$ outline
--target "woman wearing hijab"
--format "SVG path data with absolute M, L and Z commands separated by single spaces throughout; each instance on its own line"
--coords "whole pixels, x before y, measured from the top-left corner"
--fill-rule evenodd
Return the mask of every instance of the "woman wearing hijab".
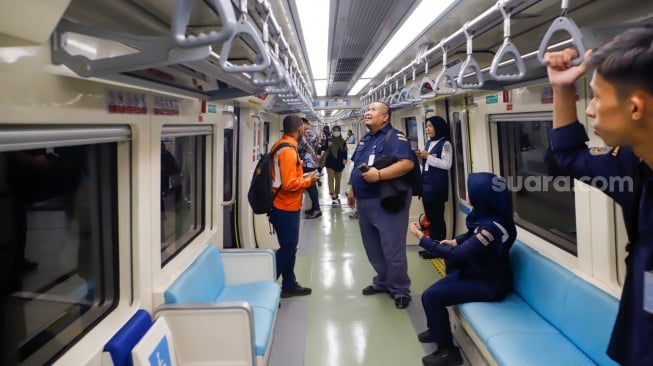
M 452 163 L 452 147 L 449 141 L 449 128 L 446 122 L 443 118 L 436 116 L 431 116 L 426 121 L 426 133 L 428 140 L 424 150 L 417 150 L 416 153 L 423 161 L 422 172 L 422 200 L 426 216 L 430 223 L 430 238 L 436 240 L 443 240 L 446 236 L 446 224 L 444 218 L 445 203 L 448 199 L 449 193 L 449 177 L 448 173 Z M 424 256 L 428 257 L 425 252 L 420 254 Z
M 334 126 L 332 130 L 332 137 L 328 139 L 328 146 L 325 152 L 328 155 L 326 159 L 326 165 L 328 177 L 329 190 L 333 203 L 339 203 L 340 186 L 342 173 L 347 162 L 347 149 L 345 141 L 341 135 L 341 126 Z
M 424 236 L 418 222 L 411 223 L 410 230 L 420 241 L 419 245 L 435 256 L 447 260 L 454 268 L 443 278 L 431 285 L 422 295 L 422 303 L 426 314 L 428 329 L 418 335 L 419 341 L 425 343 L 434 342 L 438 343 L 438 350 L 422 359 L 424 366 L 439 365 L 459 365 L 463 362 L 459 351 L 454 345 L 446 306 L 478 301 L 499 301 L 512 289 L 512 273 L 509 260 L 509 251 L 516 237 L 516 230 L 513 218 L 513 210 L 510 192 L 506 189 L 503 179 L 491 173 L 471 173 L 468 178 L 468 199 L 473 208 L 466 220 L 467 232 L 457 236 L 452 240 L 437 241 Z

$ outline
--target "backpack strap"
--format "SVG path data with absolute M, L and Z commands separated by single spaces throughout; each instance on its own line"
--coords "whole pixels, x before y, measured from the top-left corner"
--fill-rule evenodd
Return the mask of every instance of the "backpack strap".
M 281 143 L 274 148 L 271 152 L 270 154 L 272 159 L 272 163 L 274 164 L 274 157 L 279 150 L 286 147 L 292 147 L 294 146 L 290 143 L 287 142 Z M 273 195 L 272 202 L 274 202 L 274 201 L 281 190 L 282 186 L 282 182 L 281 184 Z M 297 154 L 297 163 L 295 164 L 299 165 L 300 163 L 299 154 L 296 148 L 295 150 Z

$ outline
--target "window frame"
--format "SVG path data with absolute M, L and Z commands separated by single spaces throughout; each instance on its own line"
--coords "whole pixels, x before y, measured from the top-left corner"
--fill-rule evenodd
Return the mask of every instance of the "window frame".
M 51 338 L 23 360 L 24 363 L 46 363 L 53 362 L 79 342 L 103 320 L 117 308 L 125 293 L 132 295 L 130 283 L 131 269 L 123 260 L 129 251 L 123 249 L 131 247 L 130 232 L 131 212 L 130 208 L 131 196 L 121 192 L 129 192 L 129 186 L 131 166 L 131 130 L 128 125 L 40 124 L 3 124 L 0 128 L 0 152 L 18 151 L 35 149 L 95 145 L 111 143 L 116 144 L 108 150 L 89 149 L 89 153 L 95 153 L 97 158 L 102 159 L 107 152 L 111 153 L 116 166 L 107 166 L 110 170 L 114 185 L 110 184 L 109 189 L 99 190 L 99 203 L 103 208 L 108 204 L 112 205 L 111 213 L 99 212 L 98 222 L 93 223 L 98 227 L 109 228 L 98 233 L 104 238 L 102 247 L 98 249 L 102 259 L 98 262 L 102 268 L 94 268 L 93 272 L 102 273 L 101 280 L 96 286 L 104 289 L 98 304 L 94 301 L 89 309 L 72 320 Z M 29 334 L 32 340 L 37 334 Z M 116 201 L 106 203 L 107 199 Z M 101 181 L 102 186 L 108 184 Z

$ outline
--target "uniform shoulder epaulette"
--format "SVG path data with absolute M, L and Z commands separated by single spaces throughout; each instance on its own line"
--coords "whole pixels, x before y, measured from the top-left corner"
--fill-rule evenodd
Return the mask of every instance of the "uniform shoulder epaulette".
M 590 147 L 589 149 L 589 153 L 594 156 L 605 155 L 609 153 L 613 152 L 613 157 L 614 155 L 615 157 L 618 152 L 618 148 L 616 153 L 614 153 L 615 148 L 607 146 L 603 147 Z
M 400 131 L 396 130 L 395 129 L 395 134 L 398 140 L 403 141 L 407 141 L 407 139 L 404 133 Z

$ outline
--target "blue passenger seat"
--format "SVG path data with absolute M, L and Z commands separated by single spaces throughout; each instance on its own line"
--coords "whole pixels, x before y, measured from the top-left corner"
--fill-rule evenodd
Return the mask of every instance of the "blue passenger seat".
M 578 277 L 569 271 L 517 240 L 511 250 L 511 259 L 514 275 L 514 291 L 500 302 L 476 302 L 459 305 L 458 309 L 472 329 L 483 343 L 492 358 L 500 365 L 617 365 L 605 354 L 618 307 L 617 299 Z
M 128 321 L 109 341 L 105 346 L 103 352 L 109 354 L 114 366 L 133 366 L 131 352 L 134 347 L 148 331 L 152 325 L 153 321 L 150 315 L 146 310 L 139 309 Z

